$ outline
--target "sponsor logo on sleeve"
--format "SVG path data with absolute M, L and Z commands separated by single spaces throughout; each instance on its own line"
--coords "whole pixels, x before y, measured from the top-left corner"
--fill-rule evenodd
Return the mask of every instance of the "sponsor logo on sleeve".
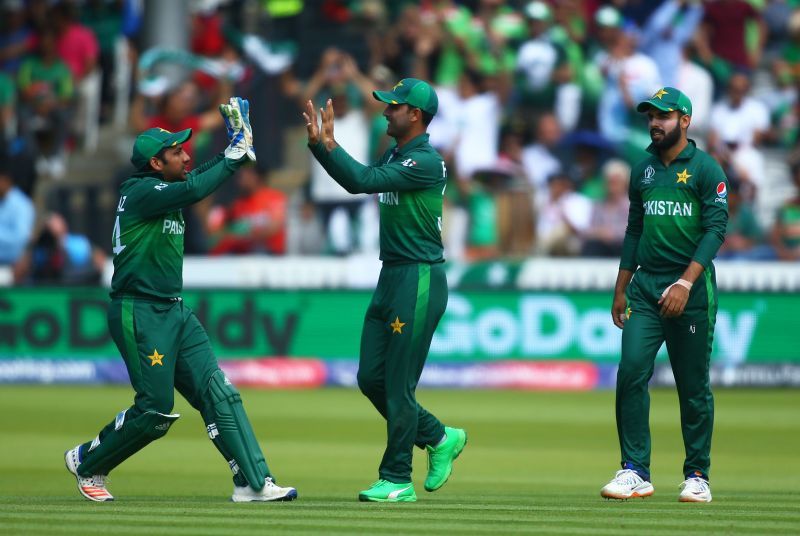
M 724 182 L 719 182 L 716 188 L 716 196 L 715 203 L 727 204 L 727 194 L 728 196 L 727 188 Z

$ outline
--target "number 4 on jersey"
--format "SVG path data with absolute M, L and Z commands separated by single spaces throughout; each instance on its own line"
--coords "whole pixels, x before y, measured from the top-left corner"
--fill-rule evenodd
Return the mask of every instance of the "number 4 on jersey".
M 121 244 L 120 238 L 121 234 L 120 220 L 119 215 L 116 215 L 115 222 L 112 237 L 112 250 L 114 255 L 118 254 L 124 250 L 126 246 Z M 121 212 L 125 211 L 124 206 L 127 196 L 122 196 L 120 199 L 117 210 L 117 212 Z

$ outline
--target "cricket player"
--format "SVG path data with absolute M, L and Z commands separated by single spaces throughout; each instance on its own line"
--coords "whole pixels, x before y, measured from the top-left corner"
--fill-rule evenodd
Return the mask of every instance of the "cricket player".
M 683 502 L 710 502 L 712 498 L 709 483 L 710 451 L 713 422 L 713 398 L 709 381 L 709 366 L 717 307 L 717 293 L 713 259 L 724 240 L 728 215 L 727 200 L 728 184 L 726 176 L 716 161 L 686 137 L 691 122 L 692 104 L 685 94 L 672 87 L 663 87 L 648 100 L 638 103 L 637 112 L 646 113 L 652 142 L 647 150 L 651 155 L 632 168 L 629 193 L 630 209 L 612 307 L 613 323 L 623 330 L 616 393 L 616 419 L 621 452 L 621 469 L 601 491 L 602 497 L 618 499 L 650 496 L 655 492 L 650 478 L 649 381 L 652 375 L 657 351 L 665 341 L 678 392 L 682 431 L 686 454 L 679 500 Z
M 106 476 L 118 465 L 154 440 L 164 436 L 180 415 L 172 413 L 175 388 L 202 415 L 208 435 L 233 472 L 234 488 L 232 498 L 233 502 L 292 500 L 298 496 L 295 488 L 276 486 L 243 407 L 240 394 L 219 368 L 204 328 L 181 297 L 184 242 L 184 221 L 180 210 L 210 195 L 244 163 L 255 160 L 247 101 L 231 97 L 230 103 L 219 106 L 227 126 L 230 143 L 224 152 L 189 173 L 186 168 L 190 158 L 181 145 L 193 135 L 190 129 L 174 133 L 156 127 L 144 131 L 135 140 L 131 161 L 138 171 L 122 184 L 112 236 L 114 271 L 111 287 L 108 320 L 110 332 L 125 362 L 135 394 L 133 406 L 119 412 L 94 440 L 79 445 L 65 453 L 66 468 L 76 477 L 79 492 L 90 501 L 112 501 L 113 497 L 106 487 Z
M 309 149 L 331 177 L 351 193 L 377 193 L 380 207 L 380 258 L 383 262 L 377 286 L 367 310 L 362 330 L 358 379 L 359 388 L 387 421 L 387 445 L 379 469 L 379 479 L 369 488 L 359 493 L 359 500 L 382 502 L 417 501 L 411 478 L 413 445 L 427 449 L 429 469 L 424 486 L 429 493 L 438 489 L 449 479 L 453 464 L 468 440 L 464 430 L 447 427 L 417 403 L 415 393 L 435 329 L 446 308 L 448 294 L 441 237 L 443 196 L 447 178 L 445 162 L 428 142 L 427 127 L 438 109 L 438 99 L 432 87 L 424 81 L 409 78 L 401 80 L 391 91 L 374 91 L 373 97 L 387 104 L 384 114 L 388 121 L 387 134 L 397 141 L 374 166 L 365 166 L 354 160 L 334 139 L 334 116 L 331 99 L 322 113 L 321 129 L 313 103 L 309 100 L 304 114 L 307 124 Z

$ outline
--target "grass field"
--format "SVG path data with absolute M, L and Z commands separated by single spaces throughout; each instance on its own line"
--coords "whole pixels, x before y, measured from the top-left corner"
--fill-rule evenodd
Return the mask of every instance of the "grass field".
M 88 438 L 131 401 L 131 390 L 118 387 L 4 387 L 0 387 L 0 534 L 233 534 L 459 533 L 616 534 L 629 531 L 645 534 L 711 533 L 728 534 L 800 534 L 800 391 L 717 390 L 712 479 L 714 503 L 683 504 L 676 502 L 683 455 L 676 395 L 670 390 L 653 391 L 651 417 L 654 449 L 652 471 L 656 494 L 648 500 L 610 502 L 599 498 L 599 488 L 613 475 L 619 457 L 613 415 L 613 392 L 551 393 L 476 391 L 422 391 L 418 399 L 449 424 L 466 427 L 470 439 L 447 486 L 432 495 L 422 489 L 426 466 L 423 452 L 415 452 L 414 480 L 419 502 L 389 505 L 356 502 L 356 493 L 374 481 L 385 435 L 382 421 L 358 391 L 334 389 L 306 391 L 243 391 L 245 403 L 271 467 L 281 483 L 298 487 L 299 501 L 273 504 L 235 504 L 228 502 L 232 486 L 228 469 L 208 440 L 200 417 L 181 399 L 175 409 L 184 415 L 166 436 L 126 462 L 112 474 L 109 488 L 118 500 L 112 503 L 91 503 L 81 498 L 63 464 L 63 451 Z

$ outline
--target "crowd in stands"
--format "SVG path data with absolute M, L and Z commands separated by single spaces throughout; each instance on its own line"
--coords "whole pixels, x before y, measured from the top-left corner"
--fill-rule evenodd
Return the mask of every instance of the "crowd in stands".
M 319 105 L 331 97 L 336 113 L 336 140 L 359 161 L 372 162 L 389 144 L 382 106 L 370 94 L 408 76 L 432 81 L 439 95 L 439 111 L 429 128 L 431 142 L 446 158 L 448 174 L 443 239 L 449 260 L 518 259 L 533 256 L 618 257 L 627 219 L 627 188 L 631 165 L 643 157 L 650 141 L 646 123 L 634 106 L 664 86 L 677 86 L 691 98 L 694 112 L 688 136 L 720 162 L 730 179 L 728 235 L 720 259 L 800 260 L 800 0 L 428 0 L 385 2 L 369 0 L 186 0 L 187 50 L 173 51 L 143 46 L 148 3 L 131 0 L 0 0 L 0 264 L 11 265 L 19 283 L 96 282 L 110 245 L 72 230 L 71 214 L 59 214 L 42 192 L 55 183 L 67 188 L 78 179 L 72 171 L 75 160 L 119 149 L 102 138 L 129 139 L 148 127 L 195 131 L 186 148 L 197 165 L 225 144 L 217 104 L 234 94 L 251 99 L 258 164 L 242 170 L 210 199 L 185 211 L 187 254 L 344 255 L 378 249 L 376 197 L 347 195 L 304 150 L 302 106 L 309 98 Z M 121 149 L 105 183 L 115 199 L 117 184 L 133 170 Z M 182 76 L 158 76 L 167 69 Z

